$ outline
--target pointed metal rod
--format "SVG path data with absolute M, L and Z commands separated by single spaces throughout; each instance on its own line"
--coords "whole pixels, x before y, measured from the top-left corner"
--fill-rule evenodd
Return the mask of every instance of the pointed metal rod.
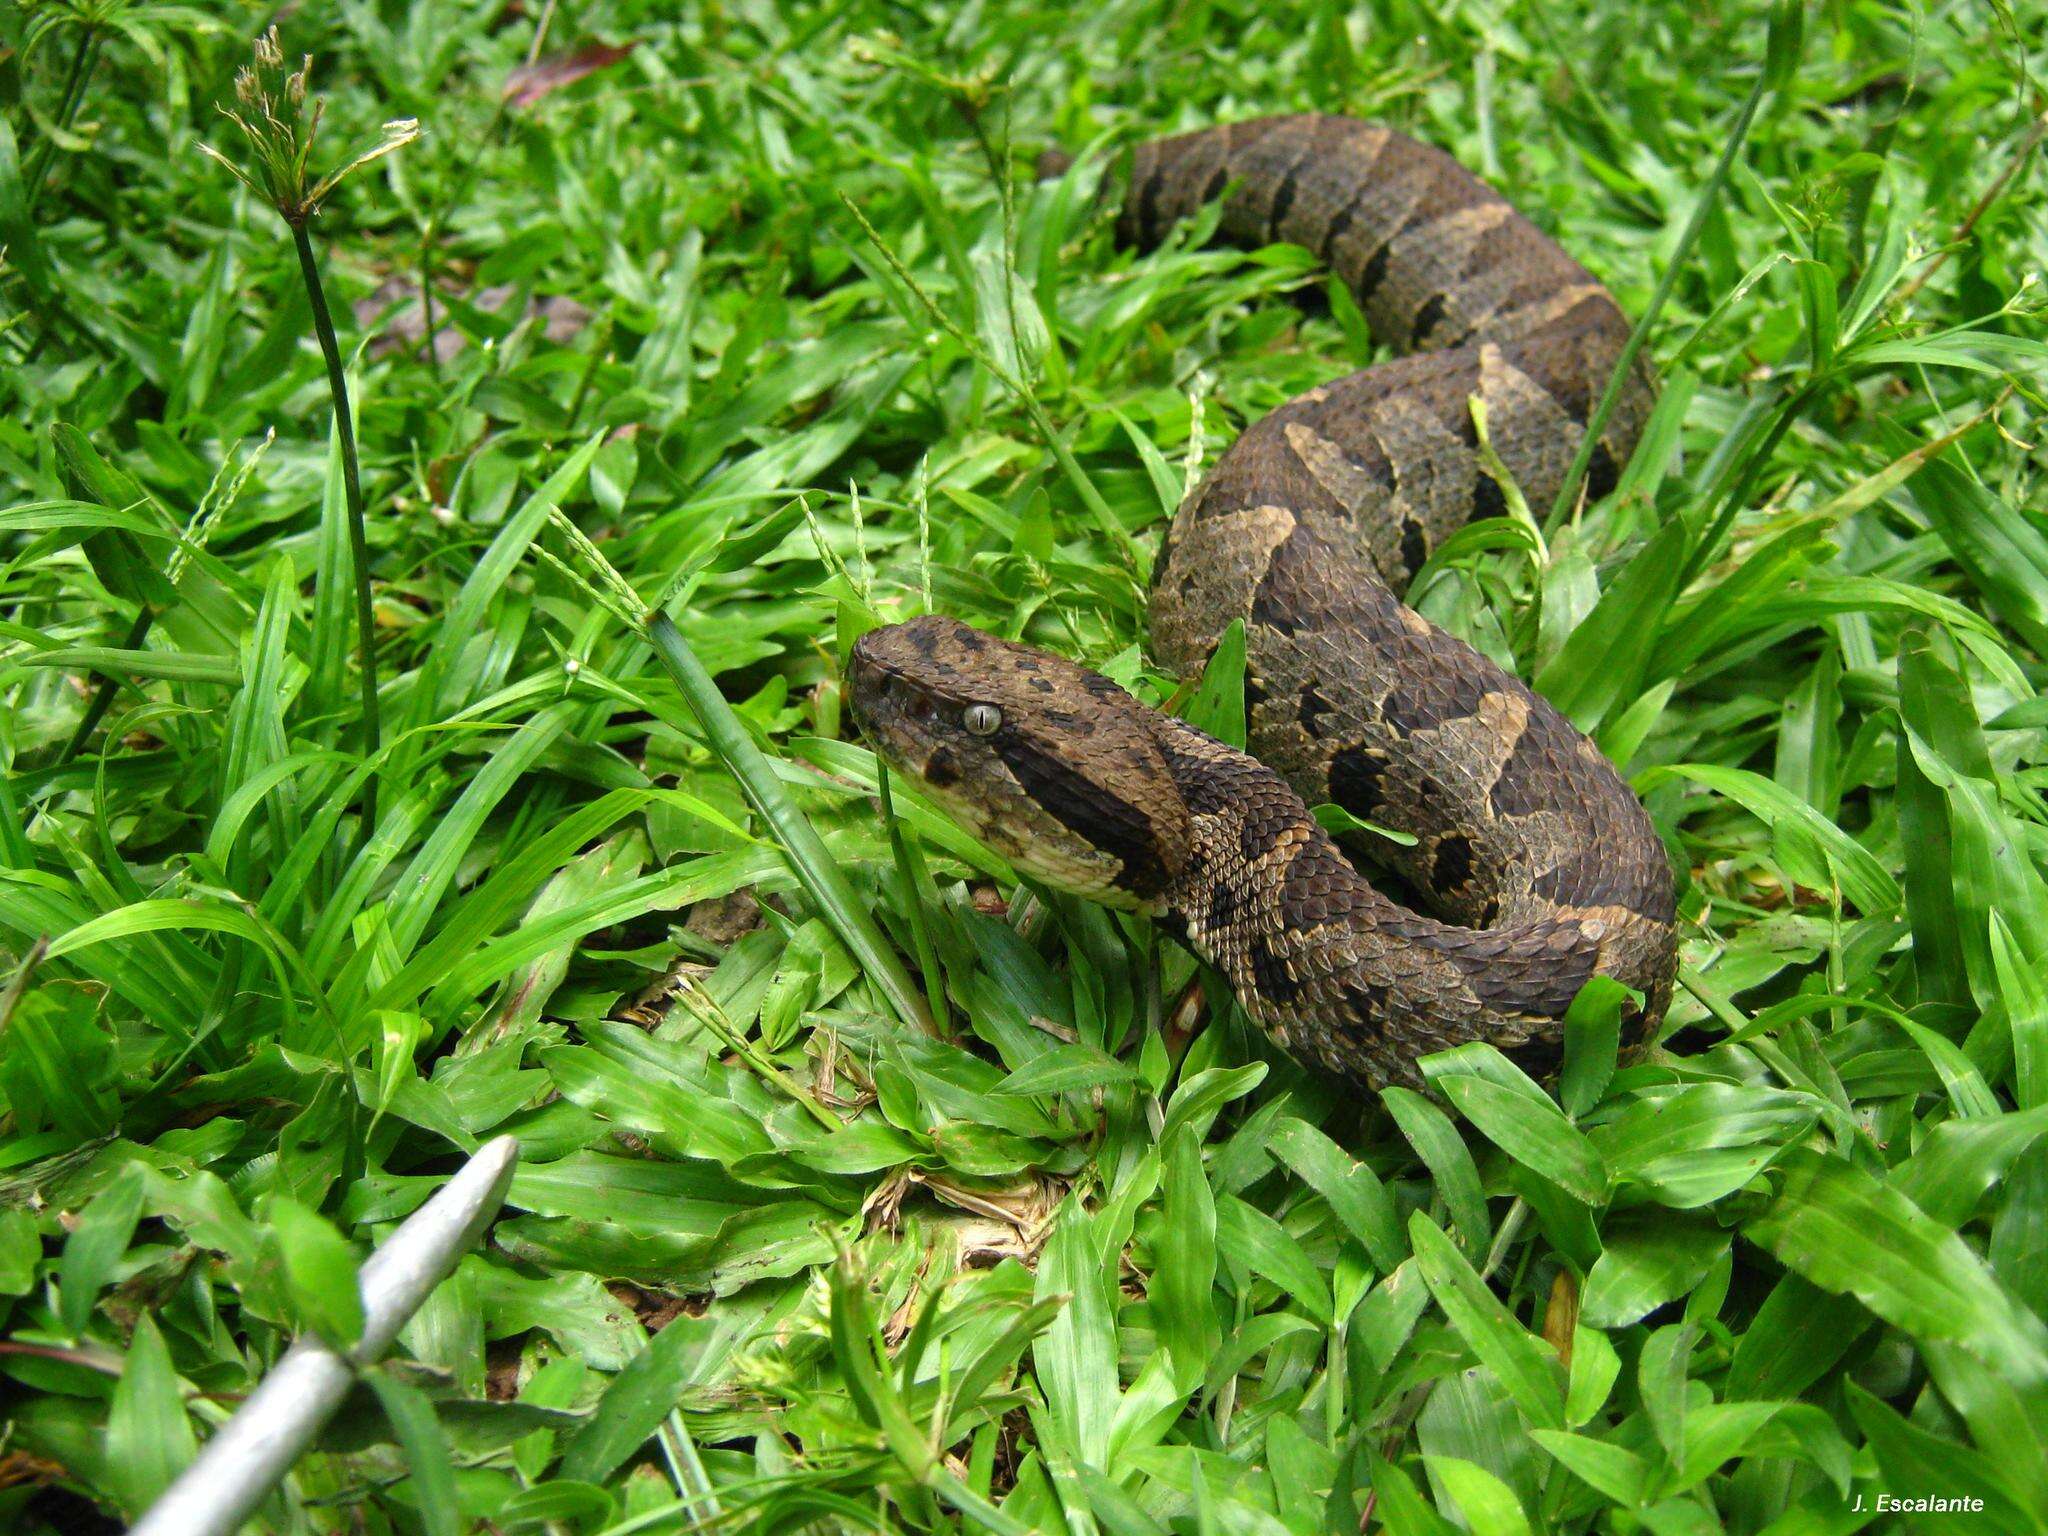
M 507 1193 L 519 1150 L 515 1137 L 502 1136 L 485 1145 L 366 1261 L 358 1274 L 365 1322 L 360 1340 L 345 1356 L 310 1334 L 297 1340 L 192 1463 L 130 1530 L 130 1536 L 232 1536 L 280 1483 L 348 1394 L 359 1368 L 375 1363 L 389 1348 L 402 1327 L 488 1226 Z

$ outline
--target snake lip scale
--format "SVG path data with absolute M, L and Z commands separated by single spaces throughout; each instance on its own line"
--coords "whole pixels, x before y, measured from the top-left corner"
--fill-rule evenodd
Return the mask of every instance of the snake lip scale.
M 1550 238 L 1445 153 L 1378 125 L 1331 116 L 1282 116 L 1216 127 L 1136 147 L 1116 224 L 1123 241 L 1144 249 L 1206 203 L 1221 198 L 1220 235 L 1238 244 L 1297 243 L 1319 254 L 1402 355 L 1297 397 L 1248 427 L 1176 513 L 1158 559 L 1148 613 L 1153 654 L 1173 672 L 1194 676 L 1233 620 L 1245 625 L 1248 754 L 1140 703 L 1111 681 L 1068 660 L 932 615 L 869 632 L 854 648 L 847 683 L 853 714 L 884 760 L 1027 875 L 1094 900 L 1149 912 L 1225 975 L 1249 1015 L 1278 1043 L 1314 1066 L 1367 1086 L 1420 1082 L 1416 1058 L 1472 1040 L 1489 1041 L 1538 1076 L 1561 1062 L 1564 1014 L 1587 979 L 1606 974 L 1635 990 L 1631 1038 L 1645 1039 L 1665 1012 L 1675 967 L 1673 870 L 1644 809 L 1598 748 L 1521 682 L 1402 603 L 1399 595 L 1435 546 L 1470 519 L 1499 514 L 1506 500 L 1480 451 L 1473 402 L 1483 407 L 1492 452 L 1533 504 L 1555 498 L 1630 329 L 1611 296 Z M 1317 824 L 1307 806 L 1325 801 L 1414 838 L 1374 852 L 1428 910 L 1386 896 Z M 1590 490 L 1602 495 L 1631 453 L 1654 398 L 1654 379 L 1636 368 L 1591 456 Z

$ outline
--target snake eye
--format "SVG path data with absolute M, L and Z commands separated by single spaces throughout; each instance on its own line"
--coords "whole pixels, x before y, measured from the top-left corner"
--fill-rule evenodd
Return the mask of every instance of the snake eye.
M 1000 726 L 1002 718 L 1001 711 L 995 706 L 983 703 L 968 705 L 962 716 L 963 727 L 971 734 L 982 736 L 992 735 Z

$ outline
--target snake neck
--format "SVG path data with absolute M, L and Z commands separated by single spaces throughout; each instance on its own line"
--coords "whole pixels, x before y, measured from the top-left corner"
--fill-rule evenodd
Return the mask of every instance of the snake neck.
M 1225 975 L 1249 1015 L 1280 1046 L 1367 1086 L 1419 1082 L 1415 1058 L 1472 1041 L 1488 1041 L 1538 1076 L 1554 1070 L 1562 1055 L 1562 1019 L 1581 986 L 1638 937 L 1600 918 L 1546 918 L 1498 928 L 1461 927 L 1405 907 L 1378 891 L 1315 820 L 1298 794 L 1261 762 L 1175 720 L 1166 721 L 1165 757 L 1189 812 L 1191 835 L 1186 866 L 1161 896 L 1159 920 Z

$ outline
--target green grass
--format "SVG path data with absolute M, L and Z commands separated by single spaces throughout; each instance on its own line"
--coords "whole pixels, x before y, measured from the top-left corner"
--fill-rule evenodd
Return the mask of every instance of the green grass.
M 1714 11 L 1690 4 L 1305 8 L 1115 0 L 1080 8 L 430 3 L 290 9 L 282 43 L 328 100 L 315 177 L 404 117 L 422 138 L 349 176 L 311 227 L 357 422 L 381 728 L 365 731 L 345 457 L 291 231 L 198 146 L 245 152 L 222 106 L 269 11 L 77 2 L 0 15 L 0 963 L 0 1526 L 98 1530 L 146 1505 L 299 1329 L 350 1332 L 349 1266 L 487 1136 L 515 1132 L 526 1150 L 506 1212 L 268 1511 L 276 1531 L 919 1530 L 1180 1533 L 1840 1532 L 1897 1528 L 1878 1495 L 1983 1499 L 1936 1530 L 2032 1531 L 2048 1488 L 2048 468 L 2043 459 L 2041 15 L 1999 4 Z M 1275 1053 L 1185 955 L 1142 923 L 1030 892 L 897 782 L 882 821 L 875 760 L 848 732 L 836 668 L 863 627 L 931 607 L 1083 657 L 1156 699 L 1175 690 L 1143 657 L 1143 569 L 1184 486 L 1250 419 L 1373 356 L 1360 319 L 1295 250 L 1116 252 L 1090 191 L 1116 144 L 1231 117 L 1306 107 L 1376 116 L 1447 147 L 1495 180 L 1643 314 L 1666 403 L 1616 495 L 1479 527 L 1441 551 L 1413 600 L 1543 689 L 1630 771 L 1682 869 L 1682 981 L 1661 1048 L 1615 1071 L 1601 998 L 1587 997 L 1555 1098 L 1483 1048 L 1435 1059 L 1430 1090 L 1361 1101 Z M 1074 175 L 1037 185 L 1030 164 L 1049 143 L 1084 153 Z M 66 759 L 101 677 L 113 680 L 106 720 Z

